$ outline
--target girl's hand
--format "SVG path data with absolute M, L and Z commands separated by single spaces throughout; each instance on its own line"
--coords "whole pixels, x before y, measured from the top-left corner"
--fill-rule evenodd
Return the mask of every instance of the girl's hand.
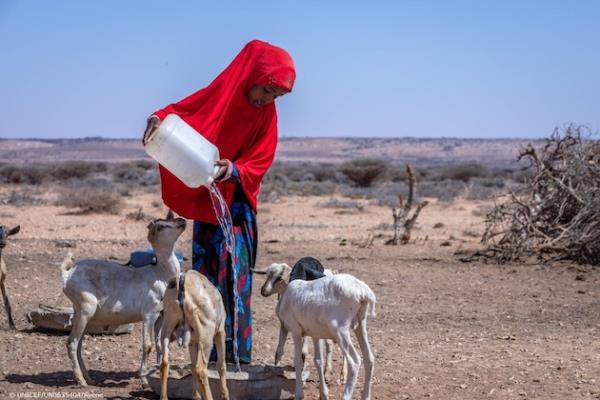
M 215 177 L 215 181 L 224 181 L 230 178 L 233 172 L 233 164 L 230 160 L 226 159 L 222 159 L 215 162 L 215 166 L 216 166 L 220 167 Z
M 157 116 L 153 115 L 147 119 L 147 126 L 143 136 L 143 140 L 142 142 L 144 146 L 147 142 L 150 136 L 154 131 L 160 125 L 161 121 Z

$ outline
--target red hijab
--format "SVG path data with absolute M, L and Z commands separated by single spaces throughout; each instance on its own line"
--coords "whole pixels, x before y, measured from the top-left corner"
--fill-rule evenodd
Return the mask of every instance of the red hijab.
M 291 91 L 295 78 L 295 71 L 291 57 L 285 50 L 262 41 L 254 40 L 247 44 L 224 71 L 208 86 L 185 98 L 154 113 L 162 120 L 170 113 L 177 114 L 218 148 L 220 158 L 232 160 L 237 168 L 240 177 L 242 189 L 252 208 L 256 210 L 261 180 L 273 162 L 277 143 L 277 116 L 274 102 L 260 107 L 251 105 L 246 96 L 247 90 L 258 84 L 267 84 Z M 189 188 L 176 177 L 160 165 L 162 197 L 166 205 L 183 217 L 214 224 L 217 222 L 206 188 Z M 228 205 L 231 206 L 236 182 L 219 182 L 218 186 Z

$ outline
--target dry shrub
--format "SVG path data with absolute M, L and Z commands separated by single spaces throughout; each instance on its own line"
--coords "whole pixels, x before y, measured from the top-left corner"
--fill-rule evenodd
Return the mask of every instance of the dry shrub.
M 469 163 L 471 164 L 453 165 L 444 167 L 436 178 L 436 180 L 452 180 L 465 182 L 469 182 L 473 178 L 479 178 L 488 176 L 488 171 L 482 165 L 475 163 Z
M 326 201 L 320 202 L 316 206 L 326 208 L 349 209 L 354 209 L 360 211 L 364 211 L 365 207 L 361 204 L 355 201 L 349 200 L 345 200 L 331 199 Z
M 338 169 L 336 165 L 329 163 L 308 163 L 304 162 L 300 163 L 291 162 L 287 163 L 281 162 L 275 162 L 266 175 L 264 180 L 276 179 L 277 176 L 284 177 L 288 180 L 296 182 L 314 181 L 319 182 L 330 182 L 341 183 L 345 181 L 345 177 L 343 175 Z
M 113 182 L 122 183 L 129 185 L 151 186 L 158 185 L 160 181 L 159 173 L 157 165 L 154 163 L 143 160 L 138 160 L 136 161 L 121 163 L 114 166 L 112 170 Z
M 127 213 L 125 218 L 130 219 L 136 221 L 147 220 L 151 219 L 148 215 L 144 213 L 141 207 L 136 210 L 137 211 Z
M 9 165 L 5 165 L 0 168 L 0 179 L 6 183 L 39 185 L 48 178 L 48 168 L 39 164 L 26 165 L 10 164 Z
M 516 193 L 511 193 L 507 202 L 498 205 L 487 215 L 486 228 L 482 241 L 486 246 L 484 251 L 474 254 L 500 262 L 519 261 L 535 254 L 540 261 L 566 259 L 581 263 L 600 264 L 600 189 L 600 141 L 585 139 L 589 134 L 584 128 L 571 125 L 565 128 L 562 133 L 557 128 L 542 149 L 536 149 L 530 145 L 520 151 L 519 159 L 529 160 L 533 178 L 528 180 L 524 189 Z
M 0 167 L 0 179 L 6 183 L 39 185 L 44 182 L 53 181 L 59 181 L 82 180 L 88 178 L 91 174 L 105 172 L 108 168 L 107 163 L 99 162 L 70 161 L 50 164 L 41 163 L 23 164 L 6 164 Z
M 18 207 L 21 206 L 37 205 L 44 204 L 43 200 L 34 196 L 33 194 L 28 191 L 12 191 L 8 194 L 0 197 L 0 204 L 4 204 L 16 206 Z
M 373 182 L 383 175 L 387 170 L 389 164 L 385 160 L 368 158 L 361 159 L 346 162 L 340 166 L 340 171 L 350 179 L 356 186 L 363 187 L 368 187 L 372 186 Z
M 96 172 L 103 172 L 107 170 L 107 166 L 106 163 L 79 161 L 68 161 L 55 164 L 50 167 L 50 176 L 56 180 L 63 181 L 75 178 L 76 179 L 83 179 Z
M 65 189 L 61 191 L 55 205 L 77 209 L 77 212 L 82 214 L 99 213 L 118 214 L 123 205 L 122 199 L 118 194 L 113 191 L 87 187 L 75 189 Z
M 433 198 L 438 198 L 442 202 L 451 202 L 461 195 L 465 193 L 467 186 L 464 182 L 455 180 L 444 180 L 439 182 L 429 181 L 424 181 L 419 186 L 419 192 L 422 197 Z

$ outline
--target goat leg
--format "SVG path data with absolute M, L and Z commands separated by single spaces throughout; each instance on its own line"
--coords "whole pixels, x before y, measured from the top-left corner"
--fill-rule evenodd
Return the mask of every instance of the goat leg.
M 68 354 L 71 361 L 75 379 L 78 384 L 82 386 L 86 386 L 92 383 L 81 357 L 81 347 L 85 330 L 89 320 L 94 313 L 96 308 L 95 305 L 87 304 L 82 307 L 76 308 L 74 312 L 73 324 L 67 343 Z
M 151 313 L 146 315 L 144 318 L 142 330 L 142 357 L 140 369 L 139 374 L 143 389 L 149 389 L 150 387 L 147 377 L 148 372 L 147 367 L 147 360 L 152 350 L 153 337 L 152 338 L 156 321 L 158 317 L 158 313 Z
M 374 356 L 370 348 L 367 331 L 367 321 L 366 318 L 359 322 L 359 324 L 355 331 L 362 354 L 364 359 L 365 369 L 364 385 L 361 400 L 370 400 L 374 362 Z
M 162 360 L 162 340 L 163 318 L 163 313 L 162 311 L 159 313 L 153 328 L 154 334 L 154 338 L 155 346 L 156 350 L 157 364 L 160 364 Z
M 278 365 L 281 360 L 283 354 L 284 348 L 285 343 L 287 339 L 288 331 L 285 327 L 283 323 L 280 323 L 279 339 L 275 355 L 274 365 Z
M 342 400 L 351 400 L 353 391 L 356 384 L 361 361 L 360 357 L 357 352 L 352 343 L 348 330 L 338 331 L 338 336 L 336 340 L 346 360 L 348 367 L 348 375 L 346 380 L 342 397 Z
M 303 400 L 303 379 L 302 381 L 303 370 L 302 353 L 303 339 L 301 335 L 295 332 L 292 333 L 294 345 L 294 359 L 296 378 L 295 389 L 295 393 L 294 400 Z
M 166 320 L 160 321 L 164 324 L 161 328 L 161 335 L 160 340 L 162 344 L 161 349 L 160 376 L 160 400 L 168 400 L 167 390 L 168 386 L 169 370 L 169 348 L 170 336 L 174 328 L 173 324 Z
M 194 394 L 194 399 L 200 400 L 200 397 L 197 397 L 198 394 L 202 395 L 201 399 L 206 400 L 213 400 L 208 378 L 207 365 L 208 358 L 205 353 L 205 348 L 208 348 L 209 355 L 212 348 L 212 339 L 206 347 L 206 343 L 202 343 L 205 338 L 201 338 L 197 347 L 197 356 L 195 365 L 192 365 L 192 374 L 197 383 L 199 391 Z
M 226 336 L 224 326 L 224 322 L 218 329 L 215 337 L 215 341 L 217 352 L 217 366 L 219 374 L 220 379 L 221 393 L 220 400 L 229 400 L 229 394 L 227 386 L 226 375 L 226 365 L 225 358 L 226 354 L 225 339 Z
M 313 338 L 314 350 L 314 358 L 315 366 L 317 370 L 319 376 L 319 380 L 320 400 L 328 400 L 328 390 L 327 385 L 325 379 L 324 367 L 323 362 L 323 340 L 317 338 Z
M 328 382 L 329 383 L 332 378 L 333 374 L 333 348 L 334 348 L 333 344 L 331 340 L 325 340 L 325 356 L 324 354 L 325 362 L 325 372 L 326 382 Z
M 5 309 L 8 317 L 8 321 L 10 329 L 16 330 L 16 327 L 12 316 L 12 312 L 10 304 L 8 297 L 6 293 L 5 284 L 5 279 L 6 275 L 3 274 L 0 280 L 0 287 L 4 304 Z

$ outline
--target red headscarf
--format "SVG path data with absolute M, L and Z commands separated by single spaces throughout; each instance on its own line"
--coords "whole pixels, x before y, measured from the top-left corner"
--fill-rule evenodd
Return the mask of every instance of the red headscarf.
M 252 208 L 256 211 L 257 201 L 261 180 L 271 165 L 274 157 L 277 143 L 277 116 L 274 102 L 260 107 L 251 105 L 246 96 L 247 90 L 258 84 L 267 84 L 291 91 L 295 78 L 295 71 L 291 57 L 285 50 L 262 41 L 254 40 L 247 44 L 224 71 L 208 86 L 182 100 L 154 113 L 162 120 L 170 113 L 177 114 L 218 148 L 220 157 L 233 161 L 239 172 L 242 188 Z M 180 215 L 190 219 L 216 224 L 217 222 L 206 188 L 189 188 L 176 177 L 160 165 L 162 196 L 165 204 Z M 220 182 L 218 187 L 230 207 L 235 189 L 235 182 Z

